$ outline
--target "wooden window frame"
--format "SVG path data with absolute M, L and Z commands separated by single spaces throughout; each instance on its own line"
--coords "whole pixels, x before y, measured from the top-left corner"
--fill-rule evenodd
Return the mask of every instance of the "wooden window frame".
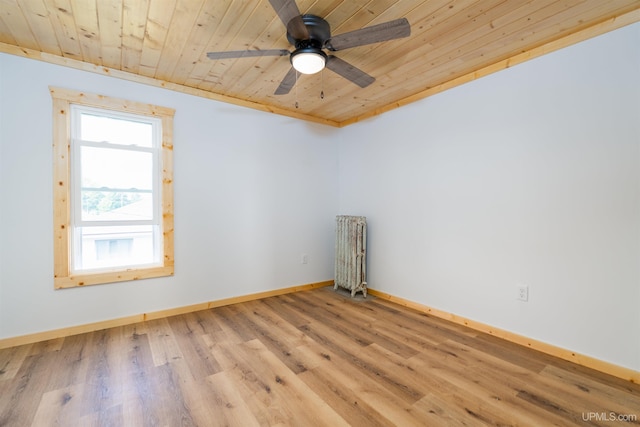
M 89 285 L 120 282 L 157 277 L 170 276 L 174 273 L 173 183 L 173 121 L 175 110 L 168 108 L 83 92 L 60 88 L 49 87 L 53 103 L 53 208 L 54 232 L 54 288 L 59 289 Z M 71 104 L 160 118 L 162 123 L 161 160 L 161 219 L 163 243 L 163 257 L 161 266 L 145 267 L 128 267 L 116 270 L 97 272 L 87 272 L 72 273 L 71 258 L 72 231 L 71 226 L 71 197 L 72 193 L 71 182 Z

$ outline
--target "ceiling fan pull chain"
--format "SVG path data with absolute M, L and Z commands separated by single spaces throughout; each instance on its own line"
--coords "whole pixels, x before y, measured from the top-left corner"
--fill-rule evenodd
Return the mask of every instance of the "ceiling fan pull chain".
M 323 99 L 324 99 L 324 73 L 322 70 L 321 75 L 321 89 L 320 98 Z
M 298 99 L 298 86 L 297 82 L 298 78 L 298 72 L 296 69 L 295 78 L 296 76 L 295 89 L 295 108 L 297 109 L 299 108 Z

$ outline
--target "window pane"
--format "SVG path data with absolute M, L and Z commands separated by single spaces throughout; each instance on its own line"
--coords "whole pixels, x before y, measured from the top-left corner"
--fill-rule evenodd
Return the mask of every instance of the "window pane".
M 126 150 L 89 147 L 81 147 L 81 186 L 84 188 L 88 187 L 99 188 L 123 189 L 152 190 L 153 157 L 151 153 Z
M 76 269 L 106 269 L 114 267 L 123 267 L 144 264 L 158 264 L 159 256 L 155 250 L 154 235 L 155 226 L 130 226 L 112 227 L 78 227 L 76 240 L 79 244 L 80 252 L 76 254 Z
M 125 259 L 130 257 L 132 251 L 133 241 L 133 237 L 126 237 L 128 238 L 105 239 L 95 240 L 96 257 L 98 261 L 121 259 Z
M 82 216 L 82 221 L 120 221 L 143 220 L 153 220 L 153 197 L 151 193 L 105 191 L 83 190 L 81 192 Z
M 152 126 L 150 123 L 146 123 L 110 117 L 99 116 L 86 113 L 81 113 L 80 139 L 87 141 L 98 142 L 108 142 L 113 144 L 128 145 L 135 145 L 143 147 L 153 147 Z

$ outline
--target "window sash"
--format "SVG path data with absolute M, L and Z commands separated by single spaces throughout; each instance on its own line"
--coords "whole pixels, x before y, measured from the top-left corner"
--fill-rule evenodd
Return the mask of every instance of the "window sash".
M 105 272 L 125 270 L 136 268 L 161 266 L 163 257 L 159 226 L 153 224 L 149 229 L 135 230 L 129 229 L 137 226 L 105 227 L 101 226 L 89 227 L 76 227 L 73 231 L 73 258 L 72 273 Z M 125 236 L 131 238 L 136 235 L 145 239 L 147 235 L 151 242 L 141 242 L 137 244 L 143 252 L 145 246 L 152 251 L 125 258 L 104 261 L 97 258 L 96 242 L 121 239 Z M 94 255 L 96 259 L 91 259 L 88 255 Z M 92 229 L 99 229 L 92 233 Z M 111 231 L 108 229 L 116 229 Z
M 72 115 L 76 116 L 73 120 L 73 127 L 72 134 L 78 140 L 82 139 L 82 124 L 81 117 L 83 114 L 128 122 L 144 124 L 152 126 L 151 144 L 128 144 L 106 140 L 100 141 L 86 140 L 85 142 L 89 144 L 95 143 L 100 144 L 107 144 L 119 147 L 133 147 L 139 149 L 156 149 L 160 148 L 161 135 L 158 131 L 157 126 L 162 122 L 159 118 L 132 113 L 127 113 L 120 111 L 84 105 L 80 103 L 71 104 Z

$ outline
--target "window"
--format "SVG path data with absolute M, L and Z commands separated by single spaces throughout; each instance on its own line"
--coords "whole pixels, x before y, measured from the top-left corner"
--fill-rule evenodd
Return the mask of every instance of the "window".
M 173 275 L 172 146 L 172 130 L 174 110 L 166 108 L 51 87 L 54 109 L 54 278 L 56 288 L 62 288 Z

